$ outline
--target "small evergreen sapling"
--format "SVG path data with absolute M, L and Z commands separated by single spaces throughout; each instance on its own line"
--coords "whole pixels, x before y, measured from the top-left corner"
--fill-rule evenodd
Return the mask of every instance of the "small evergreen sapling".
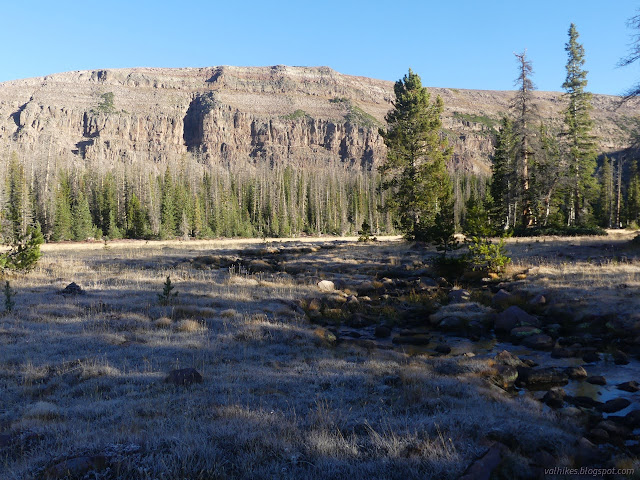
M 161 305 L 167 305 L 171 304 L 178 294 L 178 292 L 173 292 L 174 288 L 175 288 L 171 281 L 170 276 L 168 275 L 163 285 L 163 289 L 162 293 L 158 294 L 159 300 Z

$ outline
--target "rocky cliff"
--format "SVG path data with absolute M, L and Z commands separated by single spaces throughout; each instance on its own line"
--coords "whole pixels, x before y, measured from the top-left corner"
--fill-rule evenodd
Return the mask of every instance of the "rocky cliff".
M 384 159 L 385 146 L 378 132 L 393 98 L 393 82 L 343 75 L 325 67 L 224 67 L 169 69 L 143 68 L 70 72 L 29 79 L 0 83 L 0 156 L 6 159 L 12 150 L 24 158 L 103 164 L 146 162 L 161 164 L 192 154 L 200 162 L 233 162 L 263 159 L 275 163 L 341 162 L 350 165 L 374 166 Z M 454 147 L 453 167 L 487 174 L 492 150 L 492 131 L 502 114 L 507 111 L 513 94 L 509 92 L 461 90 L 431 88 L 432 94 L 441 96 L 445 103 L 444 127 Z M 631 104 L 618 108 L 617 97 L 594 95 L 595 132 L 605 153 L 628 147 L 629 133 L 640 110 Z M 562 94 L 549 92 L 535 92 L 535 99 L 542 117 L 559 121 L 563 104 Z

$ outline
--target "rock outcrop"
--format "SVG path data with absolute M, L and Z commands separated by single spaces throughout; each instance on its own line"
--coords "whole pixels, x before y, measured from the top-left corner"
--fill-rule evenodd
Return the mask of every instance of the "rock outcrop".
M 6 158 L 13 150 L 21 157 L 50 163 L 73 162 L 107 165 L 115 162 L 159 164 L 174 161 L 191 153 L 199 162 L 269 161 L 273 164 L 284 163 L 335 162 L 371 168 L 384 159 L 385 146 L 378 132 L 393 98 L 393 82 L 343 75 L 325 67 L 224 67 L 165 69 L 143 68 L 70 72 L 0 83 L 0 156 Z M 513 92 L 463 90 L 431 88 L 432 94 L 441 96 L 446 104 L 443 124 L 454 150 L 451 168 L 488 174 L 494 131 L 502 114 L 508 110 Z M 602 151 L 616 151 L 628 147 L 628 132 L 633 126 L 630 119 L 640 113 L 632 104 L 617 108 L 617 97 L 595 95 L 593 116 Z M 542 117 L 560 121 L 563 99 L 560 93 L 535 92 L 534 97 Z

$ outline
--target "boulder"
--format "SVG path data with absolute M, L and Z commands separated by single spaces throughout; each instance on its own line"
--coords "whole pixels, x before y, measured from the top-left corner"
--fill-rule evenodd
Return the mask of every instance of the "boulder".
M 510 331 L 510 337 L 513 343 L 517 343 L 521 342 L 525 338 L 529 336 L 536 335 L 542 333 L 540 329 L 530 326 L 523 326 L 521 327 L 516 327 Z
M 624 438 L 628 436 L 631 433 L 629 429 L 624 426 L 610 420 L 602 420 L 597 424 L 595 428 L 603 430 L 607 432 L 610 436 Z
M 74 282 L 72 282 L 59 292 L 60 294 L 67 295 L 81 295 L 85 294 L 85 291 L 78 285 Z
M 196 383 L 202 383 L 203 378 L 199 372 L 193 368 L 184 368 L 170 371 L 164 381 L 166 383 L 183 386 L 187 386 Z
M 448 297 L 450 303 L 454 304 L 467 302 L 471 300 L 471 295 L 469 291 L 462 289 L 454 289 L 449 292 Z
M 446 355 L 450 353 L 451 353 L 452 350 L 450 346 L 443 344 L 439 344 L 441 345 L 437 345 L 434 350 L 438 353 L 441 354 Z
M 535 317 L 527 313 L 520 308 L 514 305 L 509 307 L 505 310 L 496 316 L 495 325 L 495 330 L 498 332 L 509 332 L 519 326 L 527 325 L 536 327 L 539 326 L 539 320 Z
M 634 429 L 640 427 L 640 410 L 634 410 L 630 412 L 624 417 L 627 424 Z
M 543 333 L 535 335 L 528 336 L 522 340 L 522 344 L 527 347 L 532 349 L 539 350 L 551 350 L 554 344 L 553 339 L 549 336 Z
M 463 319 L 456 316 L 448 316 L 443 319 L 439 322 L 438 327 L 444 330 L 450 331 L 454 331 L 464 329 L 466 325 Z
M 378 325 L 377 327 L 376 325 L 374 332 L 374 336 L 378 338 L 388 338 L 391 334 L 391 328 L 387 326 L 383 325 Z
M 590 397 L 582 396 L 570 397 L 568 396 L 564 399 L 568 402 L 578 407 L 583 408 L 598 408 L 604 404 L 595 400 Z
M 597 362 L 601 360 L 601 357 L 595 352 L 588 352 L 583 355 L 582 359 L 587 363 L 593 363 Z
M 540 306 L 544 305 L 548 302 L 547 301 L 544 295 L 540 294 L 538 294 L 529 301 L 529 305 L 536 306 Z
M 630 361 L 627 355 L 623 352 L 619 350 L 616 350 L 612 355 L 615 364 L 618 365 L 626 365 L 630 363 Z
M 494 357 L 494 361 L 498 364 L 507 365 L 515 367 L 521 367 L 525 365 L 518 357 L 505 350 L 501 351 Z
M 317 285 L 320 291 L 324 293 L 331 292 L 335 290 L 335 286 L 334 282 L 327 280 L 322 280 L 317 283 Z
M 491 476 L 493 471 L 499 466 L 502 461 L 503 453 L 507 448 L 503 445 L 497 442 L 492 444 L 484 455 L 474 461 L 465 471 L 459 480 L 488 480 Z
M 515 299 L 514 295 L 504 289 L 500 289 L 498 292 L 493 295 L 491 302 L 493 306 L 498 307 L 505 307 L 511 303 Z
M 414 335 L 400 335 L 393 337 L 392 341 L 394 344 L 409 345 L 420 346 L 429 344 L 431 340 L 430 336 L 426 334 L 416 334 Z
M 624 398 L 616 398 L 606 402 L 602 405 L 597 408 L 604 413 L 614 413 L 622 410 L 628 407 L 632 403 L 628 399 Z
M 590 383 L 590 384 L 603 386 L 607 384 L 605 377 L 601 376 L 592 376 L 587 378 L 586 377 L 586 382 Z
M 503 365 L 499 364 L 494 367 L 493 378 L 494 383 L 499 386 L 506 389 L 512 387 L 518 378 L 518 370 L 516 367 L 508 365 Z
M 566 396 L 566 392 L 560 387 L 553 387 L 546 393 L 542 399 L 542 402 L 555 409 L 562 407 L 564 403 L 564 399 Z
M 581 366 L 574 366 L 572 367 L 568 367 L 566 370 L 568 375 L 570 379 L 574 380 L 583 379 L 587 378 L 588 375 L 586 370 Z
M 633 381 L 629 381 L 620 384 L 616 387 L 620 390 L 626 391 L 631 393 L 635 393 L 639 391 L 640 391 L 640 384 L 637 383 L 639 382 Z
M 538 385 L 554 385 L 558 386 L 567 385 L 569 378 L 565 370 L 565 369 L 557 367 L 535 368 L 518 367 L 519 378 L 519 382 L 523 383 L 529 386 Z

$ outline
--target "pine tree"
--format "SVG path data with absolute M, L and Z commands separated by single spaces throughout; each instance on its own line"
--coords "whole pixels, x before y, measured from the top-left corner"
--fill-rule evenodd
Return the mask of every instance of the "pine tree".
M 8 193 L 7 216 L 10 223 L 10 229 L 11 237 L 14 241 L 26 235 L 27 227 L 32 223 L 32 212 L 28 186 L 23 166 L 14 151 L 11 156 L 9 164 L 7 189 Z
M 132 193 L 128 199 L 126 208 L 127 212 L 127 223 L 128 221 L 127 236 L 130 238 L 134 238 L 139 239 L 144 238 L 146 230 L 147 220 L 146 213 L 141 205 L 139 200 L 135 193 Z
M 450 156 L 451 151 L 441 131 L 441 116 L 444 108 L 442 99 L 438 96 L 434 102 L 430 102 L 430 94 L 422 86 L 420 77 L 409 69 L 409 73 L 394 85 L 395 97 L 394 107 L 386 116 L 387 130 L 379 130 L 387 148 L 387 160 L 379 169 L 383 176 L 382 189 L 392 192 L 382 209 L 396 213 L 400 229 L 408 239 L 429 240 L 436 216 L 442 207 L 443 200 L 451 194 L 451 182 L 446 167 L 446 162 Z
M 583 46 L 578 41 L 579 35 L 573 22 L 569 29 L 569 40 L 564 49 L 568 54 L 568 61 L 566 65 L 567 76 L 562 86 L 565 91 L 568 103 L 564 118 L 566 140 L 569 152 L 570 202 L 570 213 L 568 221 L 569 225 L 582 224 L 588 222 L 588 213 L 591 197 L 595 186 L 593 178 L 596 165 L 595 141 L 591 133 L 593 122 L 590 116 L 592 95 L 585 91 L 587 84 L 587 71 L 582 68 L 585 62 Z
M 605 155 L 600 177 L 600 194 L 598 203 L 599 219 L 600 225 L 605 228 L 612 228 L 614 219 L 613 217 L 614 209 L 614 179 L 612 163 L 611 159 Z
M 517 137 L 518 147 L 516 151 L 517 169 L 517 197 L 520 201 L 522 212 L 523 225 L 528 226 L 533 225 L 532 198 L 530 190 L 530 169 L 533 156 L 532 139 L 535 135 L 532 129 L 534 125 L 534 116 L 535 108 L 533 104 L 531 92 L 536 89 L 531 79 L 533 72 L 532 63 L 526 58 L 526 50 L 521 54 L 515 54 L 518 61 L 519 74 L 515 82 L 518 87 L 518 91 L 513 106 L 515 113 L 515 132 Z
M 72 208 L 72 222 L 73 224 L 72 229 L 73 239 L 76 241 L 83 241 L 93 236 L 94 228 L 92 223 L 92 219 L 88 201 L 83 192 L 80 189 L 77 194 L 76 199 Z
M 167 167 L 164 177 L 162 185 L 161 208 L 160 206 L 161 216 L 161 235 L 165 237 L 175 236 L 176 230 L 176 207 L 174 201 L 174 190 L 172 178 L 169 170 Z
M 494 203 L 494 207 L 491 216 L 495 224 L 500 226 L 504 229 L 515 226 L 516 220 L 516 200 L 515 196 L 516 170 L 515 166 L 517 145 L 513 122 L 507 117 L 503 117 L 500 129 L 496 137 L 496 144 L 492 166 L 492 178 L 490 190 Z
M 71 196 L 68 176 L 62 173 L 58 182 L 58 187 L 55 198 L 55 207 L 54 222 L 52 238 L 55 241 L 71 240 L 73 238 L 72 231 L 72 215 L 70 201 Z

